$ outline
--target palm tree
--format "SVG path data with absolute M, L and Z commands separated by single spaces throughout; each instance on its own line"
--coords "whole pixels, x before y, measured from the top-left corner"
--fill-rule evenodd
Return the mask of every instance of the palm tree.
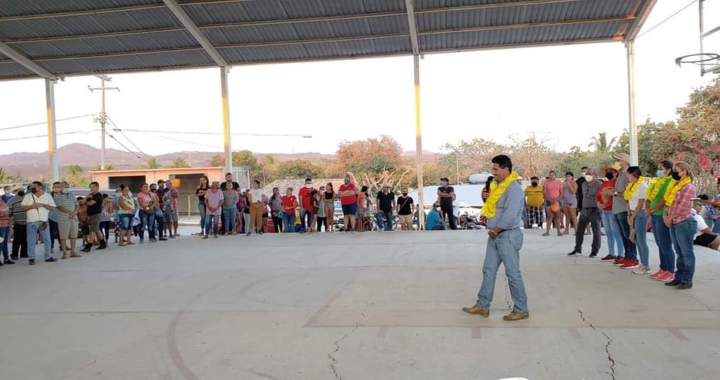
M 153 157 L 147 159 L 145 167 L 147 169 L 157 169 L 161 167 L 161 166 L 157 161 L 155 157 Z
M 173 161 L 172 167 L 177 168 L 189 168 L 190 166 L 188 162 L 183 157 L 179 157 Z
M 595 152 L 603 153 L 607 153 L 611 151 L 617 141 L 617 137 L 613 137 L 608 143 L 607 132 L 601 132 L 596 136 L 592 137 L 591 142 L 587 147 L 594 148 Z
M 0 168 L 0 183 L 6 184 L 7 183 L 11 183 L 16 181 L 16 177 L 10 174 L 2 168 Z
M 106 163 L 104 171 L 105 170 L 114 170 L 114 165 L 112 164 L 107 164 Z M 104 169 L 101 169 L 101 165 L 97 163 L 96 170 L 102 170 Z
M 83 173 L 83 170 L 81 166 L 77 164 L 71 164 L 66 169 L 68 174 L 72 177 L 81 177 Z

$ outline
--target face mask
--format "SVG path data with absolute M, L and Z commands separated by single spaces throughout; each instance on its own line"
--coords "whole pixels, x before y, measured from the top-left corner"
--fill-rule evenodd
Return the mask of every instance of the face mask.
M 656 173 L 656 177 L 661 178 L 665 177 L 665 174 L 663 170 L 658 170 Z
M 33 187 L 32 189 L 31 187 L 31 193 L 33 194 L 37 193 L 37 189 Z
M 214 184 L 211 188 L 213 190 L 217 190 L 217 188 Z
M 538 185 L 538 182 L 536 181 L 532 181 L 531 184 L 533 187 Z
M 403 196 L 407 196 L 409 194 L 407 192 L 403 192 L 402 194 Z
M 586 174 L 585 176 L 584 176 L 587 182 L 592 182 L 594 179 L 595 178 L 591 175 Z
M 443 181 L 441 183 L 442 186 L 447 186 L 447 182 Z
M 614 177 L 613 173 L 608 172 L 609 173 L 606 173 L 605 177 L 607 178 L 605 179 L 612 180 Z
M 313 187 L 312 186 L 311 184 L 305 184 L 305 188 L 309 189 Z
M 671 172 L 672 178 L 676 181 L 680 181 L 681 179 L 681 177 L 679 173 L 675 171 L 673 171 Z

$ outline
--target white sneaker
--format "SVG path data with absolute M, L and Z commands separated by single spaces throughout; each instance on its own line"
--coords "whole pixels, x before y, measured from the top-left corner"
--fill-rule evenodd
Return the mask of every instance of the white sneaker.
M 632 273 L 638 275 L 646 275 L 651 273 L 651 269 L 649 267 L 642 265 L 641 264 L 638 268 L 633 270 Z

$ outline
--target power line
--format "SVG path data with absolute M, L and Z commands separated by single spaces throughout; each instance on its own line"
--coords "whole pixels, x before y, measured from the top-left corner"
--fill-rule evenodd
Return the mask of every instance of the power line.
M 217 132 L 191 131 L 172 131 L 150 130 L 129 129 L 124 130 L 130 132 L 165 133 L 170 132 L 174 134 L 181 134 L 204 135 L 222 135 L 225 133 Z M 282 137 L 305 138 L 313 138 L 309 135 L 287 134 L 257 134 L 253 133 L 249 134 L 237 133 L 233 133 L 232 135 L 242 136 L 261 137 Z
M 46 125 L 48 121 L 43 121 L 45 122 L 41 122 L 21 125 L 9 127 L 0 128 L 0 131 L 16 129 L 40 125 Z M 96 115 L 92 114 L 87 114 L 89 115 L 84 115 L 71 117 L 60 119 L 56 119 L 56 122 L 66 121 L 88 117 L 93 117 Z
M 129 153 L 133 154 L 135 157 L 143 161 L 147 161 L 141 157 L 135 152 L 132 151 L 128 148 L 121 142 L 110 133 L 106 131 L 106 134 L 111 138 L 114 140 Z
M 0 139 L 0 142 L 12 141 L 23 140 L 39 138 L 47 138 L 47 134 L 41 134 L 43 135 L 25 136 L 21 137 L 4 139 Z M 95 130 L 91 131 L 76 131 L 60 133 L 57 133 L 58 136 L 62 135 L 83 134 L 90 134 L 95 132 Z
M 178 142 L 194 145 L 198 145 L 208 147 L 214 149 L 218 149 L 219 147 L 215 145 L 211 145 L 199 143 L 195 141 L 189 141 L 175 138 L 166 136 L 163 134 L 160 132 L 153 132 L 134 130 L 128 130 L 126 131 L 138 132 L 143 133 L 149 136 L 161 138 Z M 163 133 L 167 132 L 162 132 Z M 177 132 L 172 132 L 175 133 Z
M 697 3 L 698 0 L 693 0 L 688 4 L 665 19 L 649 29 L 638 36 L 637 35 L 636 40 L 640 38 L 649 33 L 655 29 L 659 27 L 682 12 L 683 11 L 691 6 L 696 3 Z
M 142 154 L 143 154 L 149 161 L 150 157 L 140 149 L 128 136 L 124 134 L 123 130 L 119 128 L 115 122 L 108 116 L 106 116 L 108 120 L 115 127 L 114 130 L 120 132 L 120 133 L 136 150 Z

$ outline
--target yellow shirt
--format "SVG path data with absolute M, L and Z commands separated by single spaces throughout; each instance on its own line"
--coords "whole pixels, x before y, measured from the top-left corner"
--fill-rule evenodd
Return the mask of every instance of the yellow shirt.
M 541 207 L 544 203 L 544 199 L 543 190 L 542 186 L 538 185 L 539 186 L 528 186 L 525 190 L 525 195 L 527 198 L 527 205 L 530 207 Z

